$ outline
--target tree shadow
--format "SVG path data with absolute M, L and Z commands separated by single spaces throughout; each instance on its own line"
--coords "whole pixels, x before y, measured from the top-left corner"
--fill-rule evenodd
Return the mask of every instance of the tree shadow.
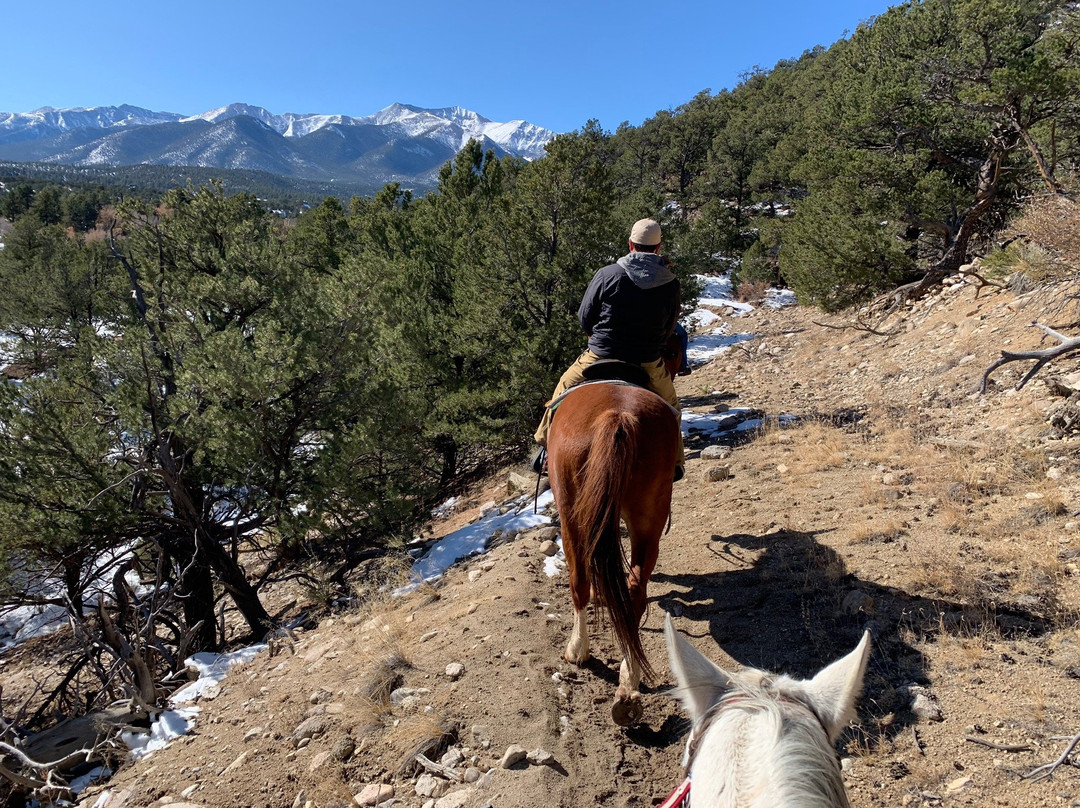
M 685 409 L 709 406 L 714 406 L 738 398 L 738 394 L 733 392 L 715 391 L 710 393 L 696 396 L 686 395 L 680 396 L 680 405 Z
M 876 726 L 890 738 L 916 721 L 899 689 L 911 684 L 929 684 L 926 658 L 913 644 L 944 633 L 967 637 L 990 624 L 1003 635 L 1038 635 L 1048 628 L 1045 619 L 1023 611 L 987 613 L 956 602 L 915 596 L 896 588 L 865 581 L 848 572 L 840 554 L 816 540 L 820 532 L 781 531 L 759 536 L 750 534 L 713 535 L 707 549 L 715 559 L 715 570 L 704 574 L 672 574 L 657 570 L 651 580 L 654 592 L 669 587 L 652 598 L 666 612 L 708 624 L 707 633 L 733 661 L 741 665 L 807 678 L 856 647 L 863 630 L 871 630 L 873 649 L 859 710 L 867 732 Z M 704 652 L 722 666 L 728 663 L 717 653 L 709 653 L 706 646 Z

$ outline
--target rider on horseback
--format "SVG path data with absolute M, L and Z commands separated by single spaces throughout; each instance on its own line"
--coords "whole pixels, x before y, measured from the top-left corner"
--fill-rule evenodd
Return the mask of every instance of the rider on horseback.
M 616 262 L 597 271 L 584 296 L 578 311 L 579 322 L 589 337 L 587 349 L 561 377 L 552 395 L 553 401 L 569 388 L 585 380 L 584 369 L 601 360 L 619 360 L 640 366 L 648 373 L 650 389 L 681 412 L 672 380 L 665 367 L 662 352 L 676 322 L 680 303 L 679 283 L 659 251 L 661 244 L 661 226 L 653 219 L 641 219 L 633 225 L 629 241 L 630 253 Z M 548 432 L 553 411 L 546 407 L 543 418 L 534 436 L 540 447 L 532 459 L 533 470 L 539 472 L 543 469 Z M 683 477 L 685 457 L 680 433 L 678 461 L 673 475 L 676 481 Z

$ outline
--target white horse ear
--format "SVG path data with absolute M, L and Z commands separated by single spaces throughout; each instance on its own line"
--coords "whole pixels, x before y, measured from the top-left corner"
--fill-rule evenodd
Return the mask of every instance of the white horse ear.
M 842 730 L 855 717 L 855 704 L 861 692 L 870 652 L 870 631 L 865 631 L 859 645 L 849 654 L 825 667 L 811 680 L 804 683 L 804 693 L 811 707 L 818 716 L 827 732 L 830 743 L 834 742 Z
M 678 686 L 676 693 L 695 725 L 726 691 L 732 688 L 732 677 L 704 656 L 676 631 L 670 616 L 666 613 L 664 630 L 670 666 Z

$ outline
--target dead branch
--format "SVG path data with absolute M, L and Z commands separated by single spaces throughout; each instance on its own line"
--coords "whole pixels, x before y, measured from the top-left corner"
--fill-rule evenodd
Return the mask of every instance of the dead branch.
M 418 753 L 415 758 L 418 763 L 425 769 L 435 774 L 439 775 L 456 783 L 461 782 L 461 775 L 451 768 L 445 766 L 432 761 L 422 754 Z
M 1080 337 L 1067 337 L 1038 322 L 1032 322 L 1030 326 L 1039 328 L 1047 335 L 1059 340 L 1060 344 L 1056 347 L 1040 350 L 1020 352 L 1002 351 L 1002 357 L 988 367 L 983 376 L 979 392 L 985 393 L 989 377 L 996 369 L 1009 362 L 1027 359 L 1033 359 L 1037 360 L 1035 364 L 1016 386 L 1015 390 L 1020 390 L 1041 368 L 1055 358 L 1065 355 L 1080 349 Z
M 32 759 L 27 754 L 17 747 L 0 741 L 0 751 L 12 756 L 25 766 L 40 771 L 58 770 L 70 767 L 73 763 L 89 761 L 95 754 L 95 749 L 83 748 L 69 753 L 56 761 L 46 762 L 39 762 Z
M 0 763 L 0 776 L 21 787 L 31 790 L 36 790 L 46 787 L 45 781 L 34 779 L 13 771 Z
M 98 611 L 102 627 L 102 638 L 119 658 L 127 665 L 132 675 L 134 687 L 130 695 L 138 699 L 144 709 L 150 709 L 157 702 L 157 689 L 152 675 L 145 659 L 128 641 L 120 632 L 103 605 L 99 602 Z
M 75 678 L 90 661 L 89 655 L 83 653 L 71 666 L 60 682 L 43 701 L 27 723 L 33 725 L 43 718 L 54 700 L 60 699 L 69 685 L 73 682 Z
M 983 288 L 988 287 L 1000 290 L 1005 290 L 1009 287 L 1003 284 L 988 280 L 978 273 L 971 270 L 964 270 L 958 273 L 961 277 L 971 277 L 976 279 L 979 283 L 975 291 L 975 297 L 977 299 Z
M 916 750 L 920 756 L 925 756 L 924 746 L 918 735 L 917 728 L 912 725 L 911 732 Z
M 1049 778 L 1057 768 L 1066 763 L 1068 757 L 1080 741 L 1080 732 L 1077 735 L 1073 736 L 1062 755 L 1054 762 L 1040 766 L 1025 775 L 1022 775 L 1021 779 L 1036 781 Z
M 978 737 L 966 736 L 965 740 L 970 742 L 997 750 L 1014 753 L 1029 751 L 1034 751 L 1034 747 L 1026 744 L 1011 745 L 995 743 Z
M 814 320 L 813 324 L 821 327 L 838 330 L 854 330 L 869 333 L 875 336 L 879 336 L 888 338 L 898 334 L 900 330 L 896 329 L 889 331 L 881 331 L 859 320 L 854 324 L 843 324 L 839 325 L 826 323 Z

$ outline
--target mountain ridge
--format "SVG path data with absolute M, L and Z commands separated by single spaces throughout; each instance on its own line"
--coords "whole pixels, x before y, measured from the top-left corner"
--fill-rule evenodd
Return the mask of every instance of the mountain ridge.
M 266 171 L 295 179 L 359 182 L 374 185 L 396 182 L 419 189 L 434 187 L 440 167 L 473 138 L 500 156 L 508 155 L 528 160 L 538 159 L 556 133 L 523 120 L 497 122 L 460 106 L 431 109 L 396 102 L 371 115 L 356 117 L 340 114 L 275 114 L 261 107 L 238 102 L 190 116 L 127 105 L 101 107 L 39 108 L 28 113 L 0 112 L 0 160 L 82 166 L 154 165 Z M 348 148 L 330 147 L 328 134 L 345 141 Z

